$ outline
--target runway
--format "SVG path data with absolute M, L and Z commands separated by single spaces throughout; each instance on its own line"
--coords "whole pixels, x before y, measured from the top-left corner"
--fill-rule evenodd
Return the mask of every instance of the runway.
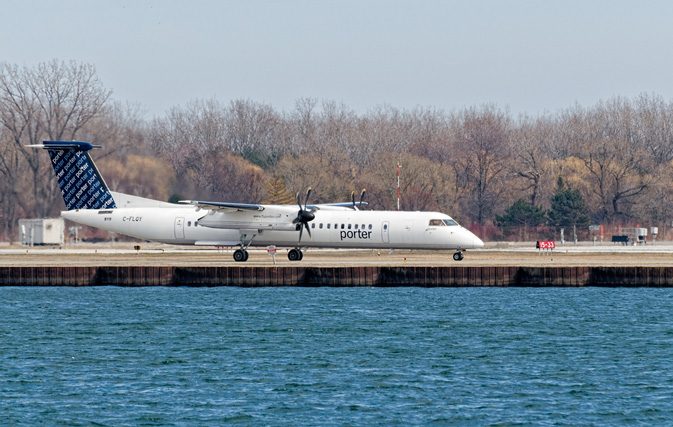
M 491 243 L 481 250 L 466 251 L 464 260 L 459 262 L 452 260 L 452 251 L 418 251 L 328 250 L 310 249 L 306 251 L 303 260 L 292 262 L 287 259 L 287 249 L 278 249 L 275 259 L 264 249 L 251 249 L 248 262 L 238 263 L 232 259 L 232 249 L 186 247 L 148 243 L 142 244 L 140 251 L 134 250 L 135 242 L 69 245 L 62 247 L 28 247 L 16 245 L 0 246 L 0 266 L 210 266 L 265 266 L 326 267 L 359 266 L 422 266 L 426 267 L 487 266 L 501 267 L 510 266 L 564 267 L 575 266 L 673 266 L 673 243 L 667 242 L 637 246 L 627 246 L 607 244 L 594 246 L 589 244 L 567 245 L 550 252 L 539 252 L 533 242 L 512 244 L 508 243 Z

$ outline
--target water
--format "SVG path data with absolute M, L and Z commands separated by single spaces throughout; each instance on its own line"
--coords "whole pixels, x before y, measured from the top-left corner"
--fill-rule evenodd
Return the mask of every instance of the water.
M 673 421 L 673 292 L 665 289 L 554 288 L 550 289 L 457 288 L 447 289 L 400 288 L 382 289 L 358 288 L 0 288 L 0 425 L 43 425 L 104 426 L 168 425 L 187 426 L 234 424 L 251 425 L 671 425 Z

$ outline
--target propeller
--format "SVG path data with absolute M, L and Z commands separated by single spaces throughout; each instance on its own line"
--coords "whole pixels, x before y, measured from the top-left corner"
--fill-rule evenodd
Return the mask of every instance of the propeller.
M 365 195 L 366 189 L 363 189 L 360 196 L 360 200 L 358 205 L 361 209 L 362 206 L 362 203 Z M 358 209 L 360 208 L 356 207 L 354 191 L 351 194 L 352 202 L 354 210 L 360 210 Z
M 302 234 L 305 227 L 311 239 L 312 238 L 310 228 L 308 222 L 312 221 L 315 217 L 312 211 L 307 209 L 307 203 L 312 190 L 309 186 L 304 200 L 304 204 L 303 208 L 302 205 L 299 192 L 296 197 L 299 210 L 297 216 L 293 221 L 294 224 L 298 224 L 299 236 L 299 243 L 301 242 Z

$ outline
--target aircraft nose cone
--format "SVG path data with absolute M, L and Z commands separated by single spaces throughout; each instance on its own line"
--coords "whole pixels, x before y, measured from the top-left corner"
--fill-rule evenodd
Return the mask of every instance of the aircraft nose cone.
M 479 238 L 476 236 L 474 236 L 473 239 L 473 247 L 476 248 L 480 248 L 484 246 L 484 242 Z
M 484 242 L 478 237 L 467 229 L 464 229 L 462 236 L 462 244 L 464 245 L 463 249 L 473 249 L 480 248 L 484 246 Z

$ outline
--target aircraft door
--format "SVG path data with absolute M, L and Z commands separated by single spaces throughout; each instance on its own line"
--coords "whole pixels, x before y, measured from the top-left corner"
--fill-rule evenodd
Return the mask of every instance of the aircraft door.
M 383 222 L 382 227 L 381 234 L 382 232 L 382 239 L 383 243 L 389 243 L 389 223 L 390 222 L 387 221 Z
M 185 238 L 184 231 L 184 218 L 182 217 L 176 217 L 175 220 L 174 230 L 176 239 L 183 239 Z

